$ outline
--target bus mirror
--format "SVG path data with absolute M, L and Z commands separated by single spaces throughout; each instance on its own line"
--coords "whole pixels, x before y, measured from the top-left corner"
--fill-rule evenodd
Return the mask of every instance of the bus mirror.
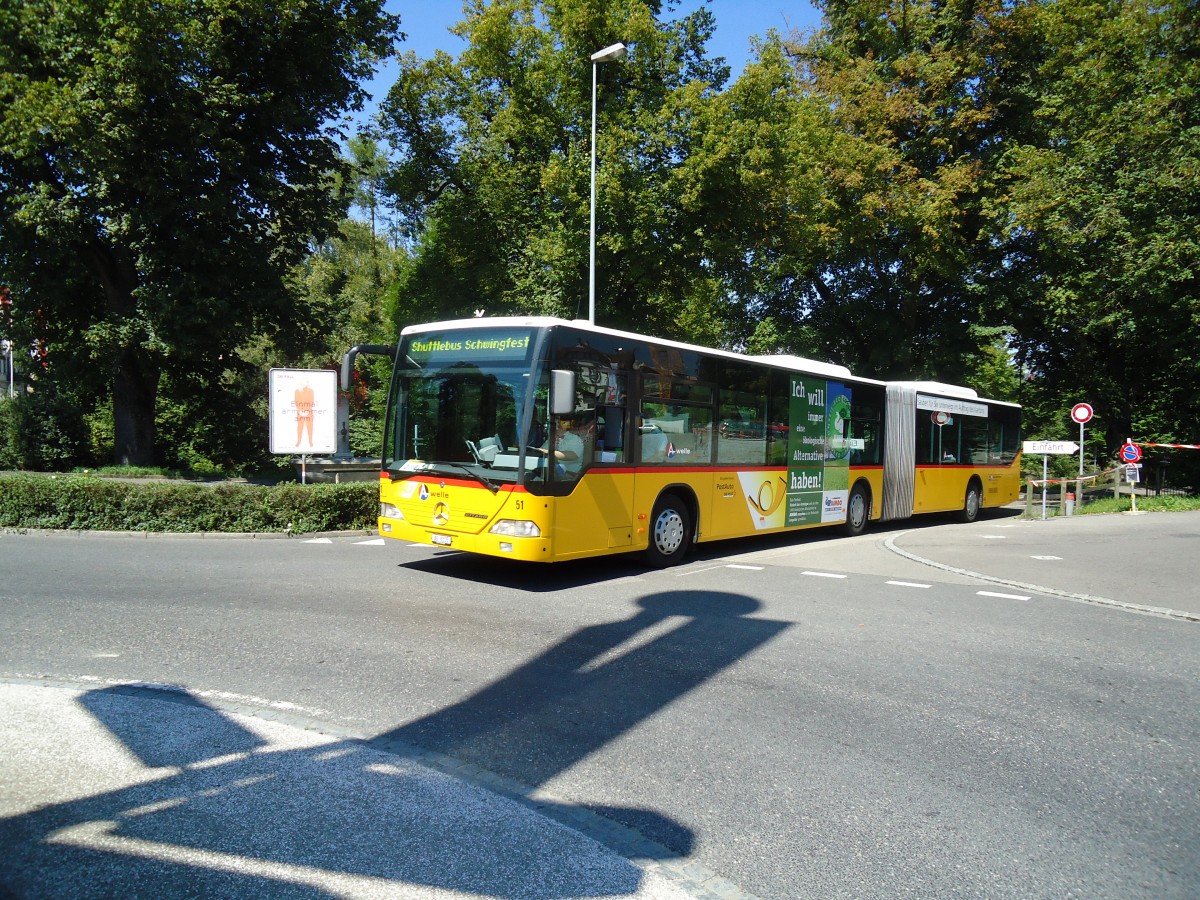
M 551 415 L 569 415 L 574 412 L 576 404 L 576 372 L 569 370 L 551 370 L 550 397 Z
M 396 347 L 389 345 L 380 345 L 365 344 L 354 346 L 344 354 L 340 374 L 340 389 L 344 392 L 348 392 L 352 386 L 355 357 L 361 353 L 377 355 L 385 355 L 395 359 Z

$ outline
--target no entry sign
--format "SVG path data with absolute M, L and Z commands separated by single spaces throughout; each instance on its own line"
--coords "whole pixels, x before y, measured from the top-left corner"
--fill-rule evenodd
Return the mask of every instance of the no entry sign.
M 1093 417 L 1094 411 L 1091 405 L 1087 403 L 1078 403 L 1071 409 L 1071 417 L 1073 421 L 1079 424 L 1087 423 Z

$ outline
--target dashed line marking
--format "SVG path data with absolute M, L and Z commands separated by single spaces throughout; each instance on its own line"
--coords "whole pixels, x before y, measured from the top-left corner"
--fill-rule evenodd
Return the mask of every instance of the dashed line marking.
M 678 571 L 673 573 L 674 577 L 684 577 L 696 574 L 700 574 L 717 570 L 724 567 L 719 565 L 714 565 L 698 568 L 691 568 Z
M 805 570 L 801 574 L 814 577 L 819 577 L 835 579 L 844 579 L 848 577 L 844 574 L 829 573 Z
M 1028 596 L 1018 595 L 985 591 L 978 591 L 976 595 L 987 597 L 1025 601 L 1032 599 Z
M 762 571 L 765 567 L 740 564 L 727 564 L 725 568 L 754 571 Z
M 1063 558 L 1058 556 L 1048 555 L 1036 555 L 1031 557 L 1032 559 L 1048 561 L 1053 561 L 1062 560 Z
M 381 537 L 378 538 L 354 542 L 358 545 L 383 546 L 385 543 L 385 539 Z
M 885 583 L 891 585 L 915 588 L 927 589 L 931 587 L 931 584 L 910 582 L 904 581 L 890 580 Z
M 332 539 L 328 538 L 317 538 L 313 539 L 305 540 L 304 543 L 309 544 L 331 544 L 333 543 Z

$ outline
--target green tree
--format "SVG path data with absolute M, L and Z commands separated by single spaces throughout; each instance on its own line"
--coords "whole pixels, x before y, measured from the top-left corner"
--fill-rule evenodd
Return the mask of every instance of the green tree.
M 377 237 L 381 226 L 388 226 L 388 213 L 385 207 L 386 181 L 390 164 L 384 149 L 368 131 L 351 137 L 347 143 L 349 165 L 344 184 L 351 208 L 360 210 L 366 214 L 372 239 Z
M 468 43 L 459 59 L 402 57 L 399 78 L 382 107 L 379 130 L 400 155 L 389 184 L 415 247 L 413 264 L 404 277 L 400 290 L 411 316 L 469 315 L 473 310 L 585 316 L 588 306 L 588 228 L 592 52 L 620 40 L 630 47 L 628 58 L 599 66 L 598 133 L 597 320 L 603 324 L 675 334 L 711 318 L 705 307 L 721 295 L 705 271 L 702 211 L 684 206 L 679 179 L 683 162 L 699 149 L 698 110 L 727 79 L 727 67 L 705 56 L 704 46 L 713 28 L 712 14 L 703 9 L 678 20 L 663 21 L 661 3 L 627 0 L 599 4 L 586 0 L 469 2 L 457 31 Z
M 719 345 L 760 353 L 789 352 L 813 356 L 836 354 L 839 348 L 828 346 L 811 312 L 834 229 L 826 184 L 832 160 L 843 159 L 856 146 L 835 125 L 828 104 L 811 94 L 775 33 L 761 43 L 759 54 L 732 86 L 697 107 L 697 139 L 671 182 L 702 245 L 701 268 L 712 275 L 722 300 L 712 305 L 712 325 L 720 334 Z
M 967 377 L 969 358 L 990 342 L 985 333 L 971 326 L 1004 326 L 1003 280 L 995 277 L 1001 256 L 983 225 L 992 172 L 1005 130 L 1005 113 L 991 92 L 993 67 L 1005 57 L 1009 3 L 998 0 L 946 4 L 930 0 L 824 0 L 825 27 L 811 39 L 791 48 L 811 96 L 828 109 L 839 138 L 825 158 L 825 188 L 817 201 L 823 208 L 817 276 L 803 283 L 802 317 L 818 334 L 823 354 L 876 377 L 934 377 L 957 382 Z
M 337 233 L 323 242 L 290 274 L 290 286 L 303 317 L 308 352 L 298 357 L 262 359 L 258 368 L 263 372 L 273 364 L 318 368 L 339 366 L 344 352 L 357 344 L 394 344 L 398 337 L 397 301 L 397 285 L 408 258 L 405 250 L 393 247 L 372 232 L 370 223 L 348 218 L 341 223 Z M 372 456 L 379 454 L 390 364 L 385 357 L 359 356 L 350 398 L 350 443 L 354 454 Z
M 116 459 L 130 464 L 154 462 L 160 386 L 191 407 L 190 415 L 230 416 L 234 403 L 222 402 L 245 373 L 236 350 L 254 335 L 287 337 L 293 312 L 283 276 L 306 252 L 310 238 L 327 234 L 343 214 L 329 179 L 341 167 L 336 119 L 360 105 L 373 60 L 391 51 L 399 22 L 382 12 L 382 0 L 353 3 L 340 0 L 80 0 L 70 3 L 4 0 L 0 11 L 0 279 L 9 283 L 28 332 L 51 331 L 51 367 L 104 373 L 110 379 Z
M 1035 126 L 1008 143 L 1003 162 L 1004 191 L 992 209 L 997 238 L 1008 250 L 1008 266 L 1023 293 L 1010 315 L 1019 332 L 1021 353 L 1032 373 L 1033 401 L 1055 409 L 1062 419 L 1074 401 L 1092 402 L 1110 454 L 1127 438 L 1191 443 L 1200 438 L 1200 142 L 1200 36 L 1195 2 L 1063 0 L 1035 6 L 1024 13 L 1032 51 L 1022 72 L 1012 77 L 1024 89 Z

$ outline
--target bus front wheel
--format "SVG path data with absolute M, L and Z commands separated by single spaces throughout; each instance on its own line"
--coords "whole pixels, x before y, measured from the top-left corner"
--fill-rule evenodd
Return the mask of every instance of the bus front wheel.
M 676 495 L 668 493 L 660 496 L 654 507 L 650 522 L 649 544 L 645 552 L 645 559 L 652 567 L 661 568 L 673 565 L 681 561 L 690 549 L 693 533 L 689 509 Z
M 978 518 L 982 505 L 982 494 L 980 486 L 977 482 L 973 481 L 968 485 L 965 497 L 963 509 L 959 513 L 960 520 L 965 523 L 972 523 Z

